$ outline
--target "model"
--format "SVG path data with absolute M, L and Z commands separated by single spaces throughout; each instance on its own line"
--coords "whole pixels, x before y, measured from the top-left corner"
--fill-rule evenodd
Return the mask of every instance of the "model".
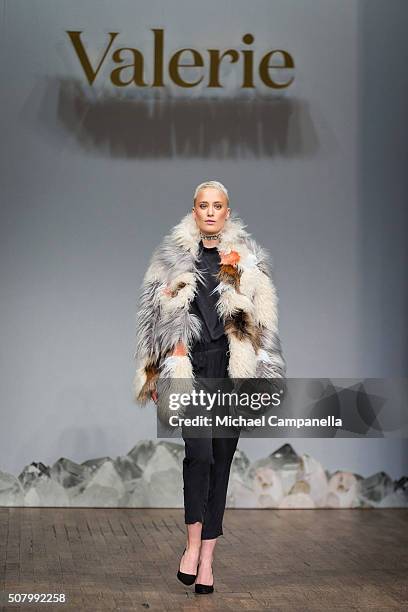
M 143 405 L 152 398 L 156 404 L 159 418 L 167 424 L 176 411 L 169 409 L 168 393 L 160 391 L 160 381 L 194 381 L 199 377 L 203 379 L 283 378 L 286 370 L 278 330 L 277 296 L 271 274 L 269 256 L 250 235 L 239 217 L 231 213 L 228 190 L 217 180 L 199 184 L 194 193 L 192 210 L 173 228 L 153 254 L 143 281 L 138 314 L 137 346 L 135 356 L 137 367 L 134 382 L 135 401 Z M 231 464 L 240 432 L 230 437 L 190 437 L 188 428 L 183 427 L 182 434 L 185 445 L 185 457 L 183 461 L 184 503 L 186 531 L 186 546 L 180 561 L 177 576 L 184 584 L 195 584 L 195 593 L 211 593 L 214 589 L 212 565 L 217 538 L 224 533 L 222 527 Z

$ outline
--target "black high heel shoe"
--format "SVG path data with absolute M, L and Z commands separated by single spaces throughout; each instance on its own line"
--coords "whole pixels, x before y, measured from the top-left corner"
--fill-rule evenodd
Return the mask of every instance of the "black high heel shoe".
M 195 593 L 200 594 L 206 594 L 213 593 L 214 591 L 214 582 L 213 585 L 208 585 L 197 583 L 195 585 Z M 197 575 L 198 573 L 198 566 L 197 568 Z
M 183 584 L 191 586 L 195 581 L 197 576 L 197 574 L 190 574 L 182 572 L 181 573 L 180 568 L 177 573 L 177 577 Z M 186 549 L 186 548 L 185 548 L 182 554 L 182 557 Z
M 206 594 L 213 593 L 214 591 L 214 585 L 208 585 L 197 583 L 195 585 L 195 593 L 200 594 Z

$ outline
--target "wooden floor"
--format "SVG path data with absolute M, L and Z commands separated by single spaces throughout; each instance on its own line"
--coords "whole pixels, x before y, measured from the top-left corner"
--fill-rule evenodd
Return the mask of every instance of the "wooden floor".
M 65 593 L 66 604 L 18 605 L 3 605 L 2 610 L 131 610 L 185 610 L 270 610 L 295 612 L 341 610 L 408 610 L 408 511 L 403 509 L 303 510 L 225 510 L 224 533 L 217 542 L 214 565 L 215 591 L 209 595 L 196 595 L 193 587 L 186 587 L 176 579 L 179 558 L 184 548 L 185 532 L 183 509 L 131 509 L 4 508 L 0 509 L 0 591 L 5 602 L 5 593 Z

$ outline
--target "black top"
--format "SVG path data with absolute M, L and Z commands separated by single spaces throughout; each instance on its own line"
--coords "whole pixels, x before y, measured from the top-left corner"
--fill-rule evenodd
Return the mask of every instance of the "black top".
M 199 249 L 197 267 L 202 273 L 205 286 L 198 278 L 197 283 L 197 290 L 194 299 L 191 303 L 190 308 L 190 312 L 196 314 L 203 322 L 200 342 L 209 342 L 221 338 L 224 334 L 224 325 L 218 314 L 216 307 L 216 303 L 219 298 L 219 293 L 214 288 L 221 282 L 215 277 L 219 271 L 220 261 L 220 257 L 217 247 L 205 247 L 201 239 L 199 245 Z

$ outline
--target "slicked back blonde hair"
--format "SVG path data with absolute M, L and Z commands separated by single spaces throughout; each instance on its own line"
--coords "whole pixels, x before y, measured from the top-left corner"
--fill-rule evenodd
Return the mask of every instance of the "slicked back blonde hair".
M 202 183 L 197 186 L 194 192 L 193 201 L 193 205 L 195 205 L 195 202 L 198 194 L 200 190 L 207 188 L 213 188 L 217 189 L 225 194 L 227 198 L 227 203 L 229 207 L 229 196 L 227 188 L 221 183 L 217 181 L 211 180 L 210 181 L 206 181 Z

